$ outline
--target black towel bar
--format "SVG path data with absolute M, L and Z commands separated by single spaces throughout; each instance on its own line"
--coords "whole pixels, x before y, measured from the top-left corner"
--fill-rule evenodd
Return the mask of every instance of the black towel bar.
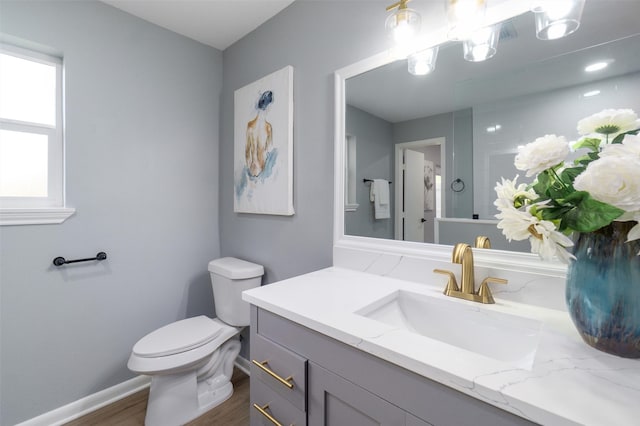
M 65 264 L 78 263 L 78 262 L 95 261 L 93 260 L 101 261 L 107 259 L 107 254 L 104 252 L 99 252 L 96 256 L 92 258 L 88 258 L 71 260 L 67 260 L 63 257 L 57 257 L 53 260 L 53 264 L 56 266 L 61 266 Z
M 367 183 L 365 182 L 373 182 L 373 179 L 368 179 L 364 178 L 363 181 L 363 182 Z M 388 181 L 389 184 L 392 184 L 392 181 Z

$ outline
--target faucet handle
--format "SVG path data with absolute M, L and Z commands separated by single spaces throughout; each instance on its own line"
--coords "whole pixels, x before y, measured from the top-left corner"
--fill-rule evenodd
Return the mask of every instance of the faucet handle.
M 481 302 L 485 304 L 492 304 L 496 302 L 493 297 L 488 283 L 507 284 L 508 280 L 500 278 L 490 277 L 486 277 L 482 282 L 480 287 L 478 291 L 478 296 L 480 296 L 482 300 Z
M 460 291 L 457 283 L 456 278 L 453 272 L 446 270 L 438 269 L 434 269 L 433 272 L 436 273 L 446 275 L 449 277 L 446 287 L 443 294 L 450 296 L 453 291 Z
M 475 240 L 474 248 L 479 248 L 490 249 L 491 247 L 491 243 L 489 237 L 485 236 L 477 236 Z

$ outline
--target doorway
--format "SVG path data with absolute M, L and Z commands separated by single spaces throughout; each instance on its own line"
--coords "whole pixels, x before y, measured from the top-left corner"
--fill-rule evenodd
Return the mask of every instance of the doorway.
M 445 174 L 446 162 L 445 137 L 428 139 L 395 144 L 395 212 L 394 235 L 395 239 L 409 241 L 434 243 L 434 235 L 435 217 L 445 217 L 444 206 L 445 192 L 442 188 L 442 178 Z

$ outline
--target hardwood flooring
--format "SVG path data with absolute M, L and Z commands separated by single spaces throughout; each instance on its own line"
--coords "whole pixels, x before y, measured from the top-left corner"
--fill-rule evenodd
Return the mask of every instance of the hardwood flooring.
M 230 399 L 201 416 L 187 424 L 187 426 L 249 426 L 249 377 L 236 368 L 232 377 L 234 392 Z M 143 426 L 147 403 L 148 389 L 146 389 L 68 423 L 64 426 Z

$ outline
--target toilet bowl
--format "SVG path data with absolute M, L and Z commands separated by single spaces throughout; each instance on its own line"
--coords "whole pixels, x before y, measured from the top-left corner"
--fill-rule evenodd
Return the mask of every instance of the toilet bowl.
M 244 326 L 249 325 L 249 304 L 241 300 L 241 293 L 245 290 L 259 286 L 264 270 L 262 266 L 235 258 L 228 257 L 210 261 L 209 266 L 217 318 L 212 319 L 206 316 L 199 316 L 182 320 L 169 324 L 146 335 L 135 344 L 127 365 L 130 370 L 137 373 L 151 376 L 151 382 L 145 424 L 149 426 L 178 426 L 194 419 L 228 399 L 233 393 L 231 378 L 234 362 L 240 350 L 240 343 L 237 336 Z

